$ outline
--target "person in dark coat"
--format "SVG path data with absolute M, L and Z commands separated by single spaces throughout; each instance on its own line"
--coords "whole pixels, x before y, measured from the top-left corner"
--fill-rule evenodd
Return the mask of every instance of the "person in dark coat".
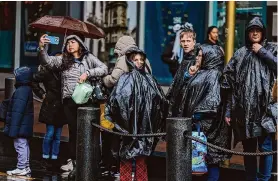
M 191 26 L 187 26 L 184 28 L 178 31 L 180 39 L 180 43 L 183 49 L 183 59 L 178 69 L 173 81 L 170 86 L 166 95 L 166 99 L 169 101 L 168 112 L 168 117 L 174 117 L 178 116 L 178 113 L 181 102 L 180 101 L 182 100 L 176 98 L 181 96 L 182 94 L 182 88 L 185 82 L 184 78 L 185 74 L 186 71 L 189 70 L 189 66 L 191 62 L 195 62 L 196 56 L 195 57 L 196 51 L 196 34 L 193 29 L 192 24 Z
M 30 152 L 29 145 L 29 140 L 33 135 L 34 114 L 33 97 L 31 84 L 32 78 L 32 72 L 30 68 L 26 67 L 20 67 L 15 70 L 14 73 L 16 81 L 15 87 L 16 89 L 11 98 L 9 104 L 7 112 L 5 125 L 4 130 L 5 135 L 12 138 L 14 142 L 14 146 L 16 151 L 18 155 L 17 160 L 18 158 L 17 168 L 11 171 L 7 171 L 7 175 L 27 175 L 31 173 L 29 161 Z
M 111 123 L 115 124 L 115 129 L 121 132 L 136 134 L 143 134 L 160 132 L 163 128 L 163 111 L 165 100 L 163 91 L 151 74 L 147 73 L 145 69 L 146 54 L 137 48 L 131 48 L 127 50 L 127 56 L 126 61 L 131 71 L 122 75 L 113 90 L 105 106 L 105 117 L 107 124 L 103 124 L 104 120 L 101 123 L 102 126 L 112 129 Z M 145 161 L 146 156 L 150 156 L 155 147 L 157 142 L 157 138 L 137 138 L 123 137 L 120 144 L 117 145 L 118 149 L 118 153 L 121 160 L 120 167 L 120 181 L 132 181 L 132 161 L 136 162 L 136 166 L 135 179 L 138 181 L 148 181 L 147 166 Z
M 49 69 L 40 65 L 39 67 L 39 71 L 33 75 L 33 91 L 39 98 L 44 99 L 40 111 L 39 118 L 39 122 L 46 124 L 46 133 L 43 142 L 43 152 L 42 156 L 44 160 L 43 163 L 44 166 L 55 169 L 59 168 L 58 158 L 60 143 L 60 139 L 62 131 L 63 125 L 67 124 L 61 100 L 62 100 L 61 95 L 61 78 L 60 73 L 56 71 L 56 72 Z M 39 83 L 43 83 L 45 90 L 40 87 Z M 59 53 L 56 53 L 54 55 L 58 57 Z
M 262 21 L 259 17 L 254 17 L 247 26 L 246 31 L 246 35 L 245 46 L 236 51 L 224 70 L 221 86 L 228 97 L 225 118 L 226 123 L 232 126 L 234 133 L 235 143 L 242 141 L 244 152 L 256 152 L 258 143 L 260 152 L 265 152 L 272 151 L 272 140 L 270 135 L 263 129 L 261 124 L 263 115 L 265 115 L 268 106 L 271 100 L 271 89 L 273 85 L 274 78 L 277 74 L 277 45 L 268 43 L 266 39 L 265 28 Z M 269 180 L 271 176 L 272 160 L 273 156 L 269 155 L 269 156 L 260 157 L 260 165 L 258 174 L 257 172 L 257 157 L 244 156 L 244 161 L 247 180 Z

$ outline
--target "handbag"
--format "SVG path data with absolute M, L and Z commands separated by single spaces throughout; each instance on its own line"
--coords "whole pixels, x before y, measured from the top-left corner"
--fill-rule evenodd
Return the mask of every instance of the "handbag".
M 207 146 L 201 143 L 192 140 L 192 173 L 199 174 L 203 174 L 208 172 L 207 166 L 206 164 L 205 157 L 207 153 Z M 200 123 L 196 123 L 195 126 L 196 124 L 197 131 L 193 131 L 192 133 L 192 137 L 193 136 L 207 142 L 207 139 L 204 133 L 200 131 L 201 128 Z
M 96 101 L 106 101 L 108 98 L 110 93 L 109 91 L 104 85 L 101 77 L 94 77 L 90 79 L 90 82 L 93 88 L 92 97 L 93 102 Z
M 76 86 L 72 96 L 72 98 L 76 104 L 83 104 L 87 103 L 92 94 L 93 90 L 93 88 L 90 84 L 83 82 L 85 83 L 80 83 Z
M 0 120 L 1 122 L 5 122 L 7 113 L 10 100 L 11 99 L 6 99 L 2 101 L 0 105 Z

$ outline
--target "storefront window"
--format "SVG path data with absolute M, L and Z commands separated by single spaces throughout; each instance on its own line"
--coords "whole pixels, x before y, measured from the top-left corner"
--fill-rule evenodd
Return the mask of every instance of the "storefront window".
M 13 55 L 14 55 L 13 51 L 14 41 L 15 21 L 15 12 L 16 2 L 0 2 L 0 36 L 1 42 L 4 42 L 5 44 L 4 46 L 0 46 L 0 68 L 3 68 L 8 69 L 12 68 L 13 62 Z
M 237 1 L 236 4 L 236 16 L 235 21 L 236 19 L 235 26 L 235 51 L 241 47 L 245 45 L 245 31 L 246 25 L 253 17 L 258 16 L 262 18 L 265 24 L 266 24 L 266 2 L 258 1 Z M 225 42 L 225 37 L 226 17 L 226 2 L 222 1 L 218 1 L 217 24 L 219 28 L 219 37 L 222 44 L 226 43 Z
M 41 30 L 31 28 L 30 29 L 29 24 L 33 22 L 42 16 L 51 14 L 51 11 L 53 7 L 53 2 L 49 2 L 45 1 L 46 2 L 41 2 L 25 1 L 23 6 L 24 12 L 23 10 L 24 16 L 23 24 L 24 29 L 23 30 L 23 34 L 22 38 L 24 39 L 24 53 L 23 51 L 24 56 L 29 57 L 27 58 L 33 57 L 37 57 L 37 54 L 38 40 L 41 34 Z

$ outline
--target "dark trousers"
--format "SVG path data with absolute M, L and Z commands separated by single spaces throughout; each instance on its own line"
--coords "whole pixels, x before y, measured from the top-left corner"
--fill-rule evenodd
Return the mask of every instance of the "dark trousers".
M 80 105 L 76 104 L 72 99 L 73 98 L 65 98 L 63 101 L 64 112 L 66 116 L 68 122 L 69 136 L 69 155 L 72 160 L 76 160 L 76 148 L 77 130 L 77 109 L 80 107 L 92 107 L 93 105 L 89 103 L 84 104 Z
M 256 180 L 263 181 L 267 181 L 271 178 L 271 174 L 273 159 L 273 155 L 270 155 L 266 156 L 261 156 L 260 159 L 259 169 L 257 171 L 257 158 L 253 156 L 244 156 L 244 161 L 246 176 L 246 180 L 251 181 L 258 181 Z M 265 135 L 267 136 L 262 136 L 257 138 L 253 138 L 242 141 L 244 152 L 256 152 L 257 148 L 257 144 L 260 151 L 261 152 L 271 152 L 272 150 L 272 137 L 269 135 Z
M 68 122 L 69 138 L 69 155 L 71 159 L 76 160 L 76 147 L 77 129 L 77 110 L 79 106 L 80 105 L 75 104 L 75 103 L 71 98 L 67 98 L 63 100 L 64 113 L 65 113 Z

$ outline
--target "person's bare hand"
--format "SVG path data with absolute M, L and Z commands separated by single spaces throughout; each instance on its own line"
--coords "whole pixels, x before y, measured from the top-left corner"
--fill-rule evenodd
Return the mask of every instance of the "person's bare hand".
M 227 117 L 225 117 L 225 122 L 226 122 L 228 126 L 230 126 L 231 118 Z
M 192 75 L 193 75 L 197 72 L 198 68 L 194 65 L 195 66 L 190 66 L 189 70 L 189 74 Z
M 85 73 L 83 73 L 79 78 L 79 83 L 82 83 L 86 81 L 88 77 L 89 76 Z
M 50 41 L 47 37 L 46 39 L 47 34 L 43 34 L 45 35 L 42 35 L 40 39 L 39 46 L 42 47 L 45 45 L 50 43 Z
M 258 43 L 254 43 L 252 46 L 252 51 L 254 51 L 256 53 L 259 51 L 262 46 L 263 45 L 261 45 Z

